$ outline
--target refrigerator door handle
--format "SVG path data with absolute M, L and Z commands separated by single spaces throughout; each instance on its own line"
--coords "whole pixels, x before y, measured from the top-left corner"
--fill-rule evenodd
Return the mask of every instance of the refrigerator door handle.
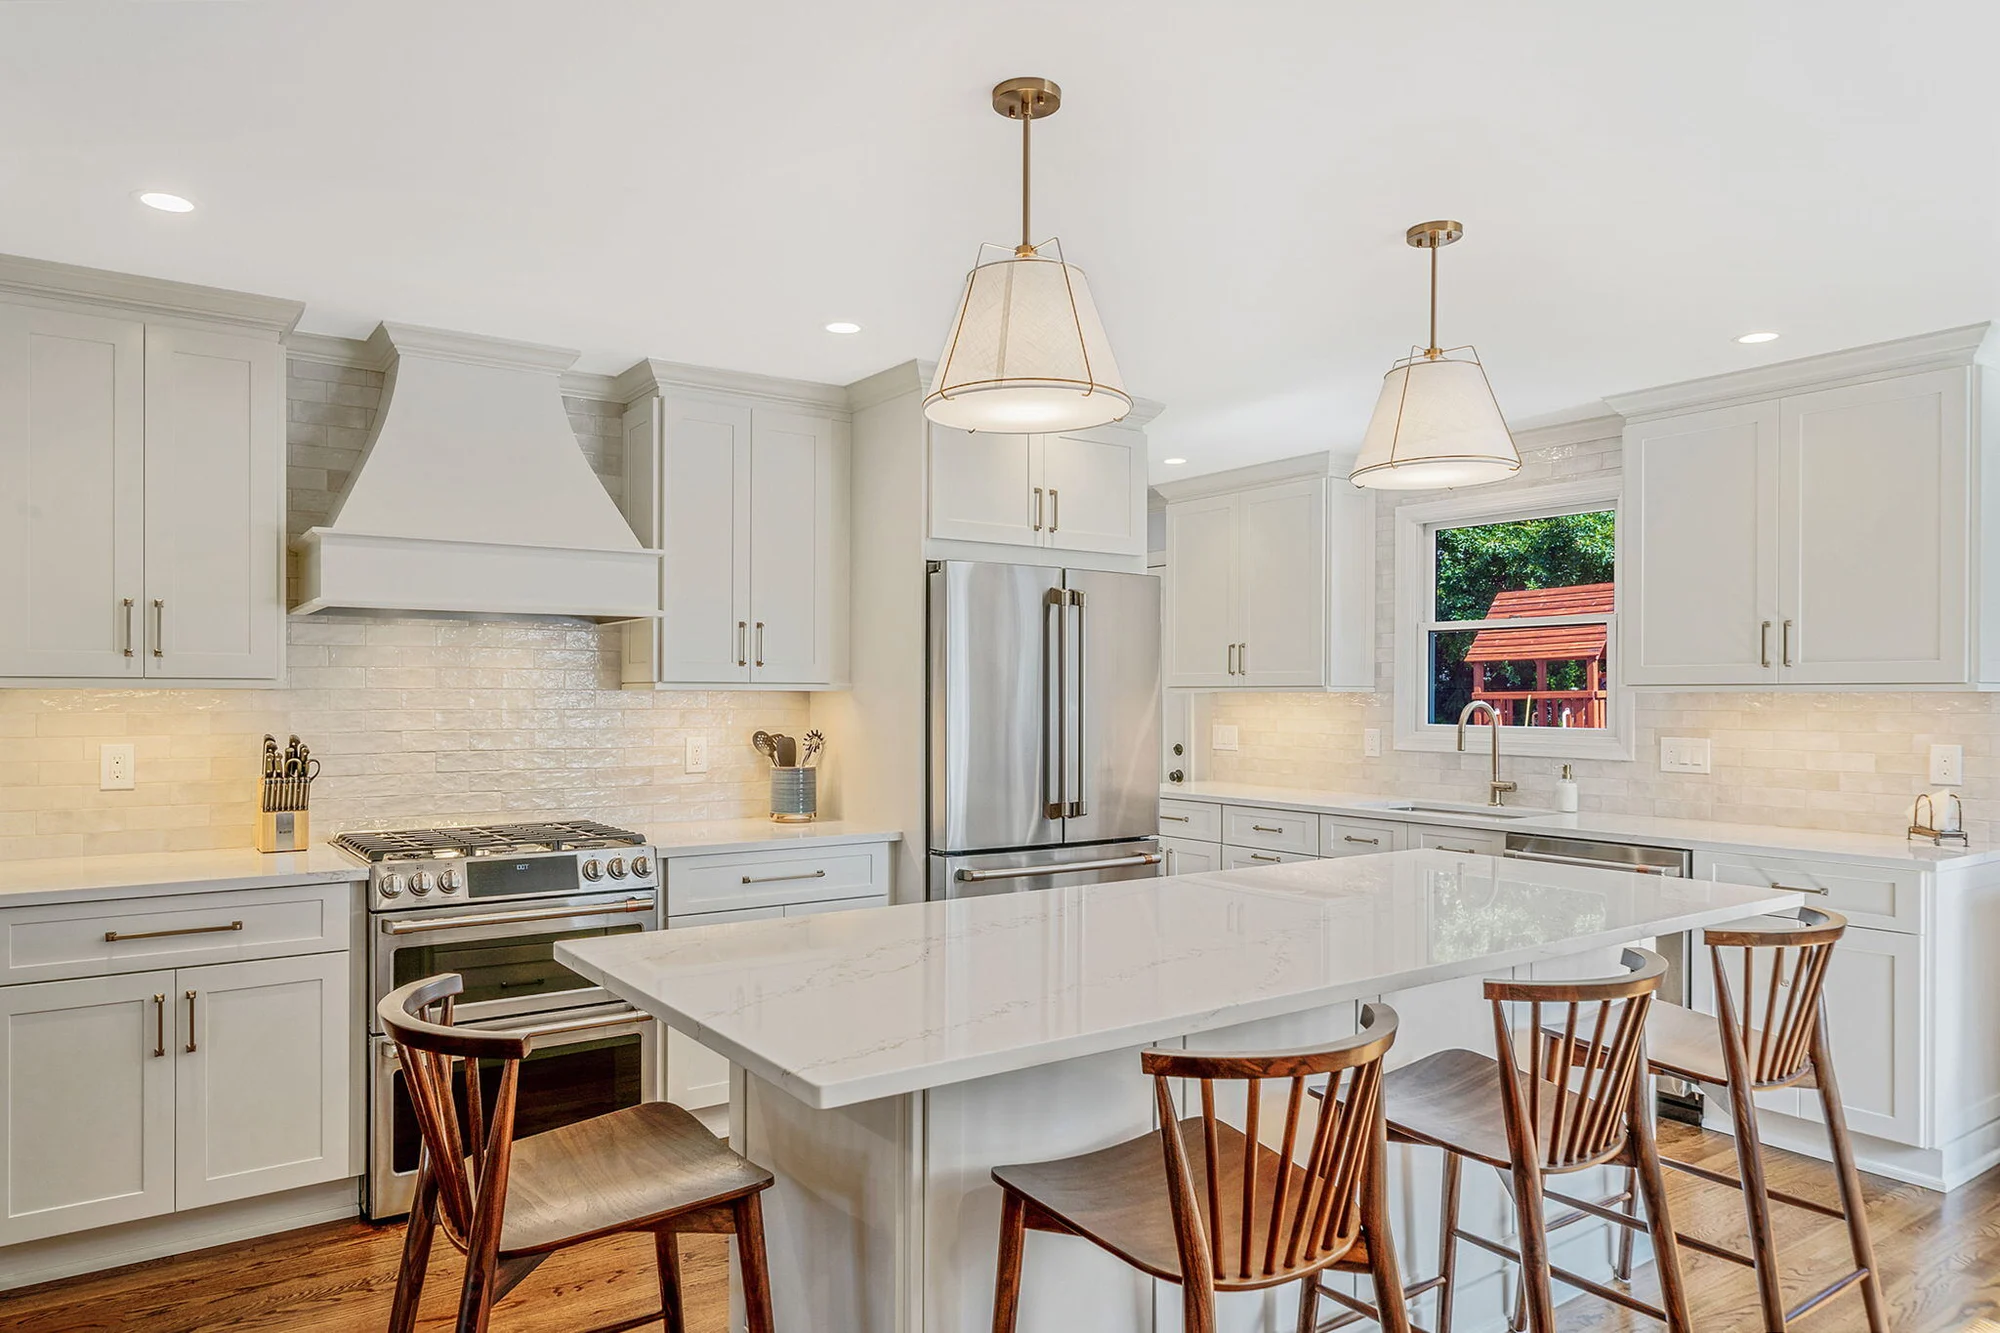
M 1047 669 L 1044 673 L 1044 735 L 1053 741 L 1048 758 L 1054 763 L 1045 766 L 1046 801 L 1045 814 L 1048 819 L 1062 819 L 1067 808 L 1068 752 L 1068 622 L 1065 590 L 1051 587 L 1045 595 L 1044 635 L 1046 662 L 1049 613 L 1053 613 L 1054 627 L 1053 663 L 1054 675 L 1053 688 L 1049 689 Z M 1049 727 L 1050 694 L 1054 697 L 1054 727 Z
M 1145 853 L 1131 856 L 1065 863 L 1047 863 L 1031 866 L 989 870 L 959 868 L 953 877 L 960 882 L 977 883 L 1011 879 L 1042 877 L 1050 875 L 1160 865 L 1164 856 L 1156 853 Z
M 1066 599 L 1076 612 L 1075 677 L 1073 682 L 1065 681 L 1066 686 L 1074 685 L 1073 729 L 1071 749 L 1074 759 L 1076 780 L 1073 799 L 1066 806 L 1066 817 L 1075 818 L 1087 815 L 1087 786 L 1088 754 L 1085 722 L 1086 672 L 1085 658 L 1088 638 L 1085 616 L 1085 593 L 1080 590 L 1067 590 Z

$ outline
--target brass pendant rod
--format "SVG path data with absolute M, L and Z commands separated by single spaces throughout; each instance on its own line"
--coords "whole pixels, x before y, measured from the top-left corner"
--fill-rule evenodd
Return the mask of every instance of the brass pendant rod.
M 1439 251 L 1441 246 L 1434 240 L 1429 248 L 1430 256 L 1430 331 L 1427 357 L 1434 360 L 1441 355 L 1437 333 L 1437 299 Z
M 1034 252 L 1031 238 L 1030 215 L 1030 134 L 1033 118 L 1030 108 L 1024 106 L 1022 116 L 1022 236 L 1017 255 L 1025 256 Z

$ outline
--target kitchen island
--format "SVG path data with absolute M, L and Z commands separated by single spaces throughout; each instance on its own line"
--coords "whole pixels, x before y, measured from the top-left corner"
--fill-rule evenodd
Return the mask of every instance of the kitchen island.
M 1492 1027 L 1478 979 L 1491 975 L 1582 976 L 1612 971 L 1617 945 L 1796 905 L 1797 893 L 1428 851 L 902 906 L 865 912 L 570 942 L 558 946 L 558 959 L 738 1065 L 732 1107 L 735 1145 L 780 1178 L 766 1206 L 775 1301 L 781 1326 L 858 1333 L 956 1333 L 989 1327 L 999 1203 L 990 1168 L 1090 1151 L 1150 1130 L 1153 1097 L 1136 1052 L 1147 1044 L 1248 1051 L 1336 1040 L 1353 1032 L 1359 1002 L 1385 999 L 1403 1018 L 1392 1066 L 1451 1045 L 1489 1050 Z M 1123 1332 L 1178 1327 L 1178 1298 L 1080 1240 L 1030 1235 L 1020 1328 Z M 1435 1258 L 1436 1156 L 1400 1150 L 1392 1196 L 1406 1274 L 1428 1273 Z M 1228 1297 L 1218 1311 L 1227 1329 L 1290 1328 L 1294 1292 Z M 1461 1327 L 1481 1328 L 1509 1296 L 1491 1265 L 1462 1263 Z M 1498 1229 L 1498 1194 L 1475 1172 L 1468 1175 L 1468 1223 Z M 1602 1270 L 1603 1238 L 1580 1225 L 1562 1233 L 1572 1263 Z

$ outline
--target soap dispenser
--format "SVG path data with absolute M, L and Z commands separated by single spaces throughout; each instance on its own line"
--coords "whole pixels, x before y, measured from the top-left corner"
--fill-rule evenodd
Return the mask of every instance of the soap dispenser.
M 1576 813 L 1579 808 L 1579 787 L 1573 776 L 1573 766 L 1565 763 L 1561 769 L 1561 775 L 1555 785 L 1555 809 L 1562 813 Z

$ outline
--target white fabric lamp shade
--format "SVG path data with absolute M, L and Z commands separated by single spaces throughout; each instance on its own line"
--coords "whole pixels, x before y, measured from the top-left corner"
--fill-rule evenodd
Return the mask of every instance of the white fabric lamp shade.
M 1031 253 L 977 265 L 968 276 L 962 299 L 924 404 L 925 416 L 941 425 L 975 431 L 1043 433 L 1099 426 L 1122 419 L 1132 408 L 1082 269 Z
M 1520 470 L 1520 458 L 1479 360 L 1467 348 L 1435 357 L 1414 356 L 1399 362 L 1387 375 L 1350 479 L 1356 486 L 1381 489 L 1429 489 L 1468 486 L 1501 480 Z

